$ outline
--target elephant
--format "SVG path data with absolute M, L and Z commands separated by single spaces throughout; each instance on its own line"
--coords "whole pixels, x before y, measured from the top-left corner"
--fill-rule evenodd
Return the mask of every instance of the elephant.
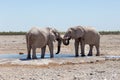
M 26 33 L 26 37 L 27 49 L 28 54 L 27 55 L 27 59 L 31 59 L 31 49 L 32 51 L 32 59 L 37 59 L 36 54 L 36 48 L 41 48 L 41 58 L 44 58 L 47 44 L 48 46 L 48 47 L 50 51 L 50 58 L 53 58 L 54 57 L 53 50 L 54 49 L 53 42 L 56 41 L 58 42 L 58 49 L 56 54 L 58 54 L 60 52 L 60 48 L 62 39 L 60 33 L 55 29 L 49 27 L 43 28 L 33 27 Z
M 69 41 L 70 39 L 74 39 L 75 40 L 74 44 L 75 48 L 75 56 L 78 57 L 79 56 L 78 52 L 79 46 L 80 43 L 81 49 L 81 56 L 84 57 L 85 55 L 85 50 L 84 52 L 85 44 L 88 44 L 90 48 L 89 51 L 88 56 L 92 56 L 93 54 L 92 49 L 93 51 L 93 46 L 97 47 L 96 48 L 96 52 L 97 52 L 96 56 L 100 56 L 100 49 L 99 51 L 100 43 L 100 36 L 99 32 L 97 32 L 94 28 L 90 27 L 76 26 L 75 27 L 71 27 L 68 29 L 64 35 L 63 40 L 63 44 L 65 45 L 69 45 Z

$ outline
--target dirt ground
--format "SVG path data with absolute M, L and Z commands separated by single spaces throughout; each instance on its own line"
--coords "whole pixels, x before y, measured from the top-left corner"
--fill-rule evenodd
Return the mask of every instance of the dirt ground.
M 27 53 L 26 46 L 26 40 L 24 35 L 20 35 L 6 36 L 0 35 L 0 53 L 3 54 L 8 53 L 6 54 L 11 53 L 18 53 L 22 52 L 23 53 Z M 101 35 L 100 47 L 100 51 L 101 55 L 120 55 L 120 35 Z M 71 39 L 70 44 L 69 46 L 64 46 L 62 43 L 61 53 L 69 53 L 74 54 L 74 41 L 72 40 Z M 87 54 L 88 53 L 88 49 L 89 49 L 88 45 L 86 45 L 86 49 L 85 53 Z M 56 43 L 55 41 L 54 48 L 55 49 L 54 52 L 55 53 L 57 48 L 56 47 Z M 40 53 L 40 49 L 37 49 L 37 53 Z M 96 52 L 94 47 L 94 49 L 94 55 Z M 47 52 L 49 52 L 49 51 L 47 47 Z
M 38 67 L 34 66 L 32 67 L 26 66 L 6 66 L 4 65 L 0 66 L 0 80 L 119 80 L 120 78 L 120 60 L 111 61 L 113 60 L 109 61 L 95 63 L 83 64 L 68 64 L 56 66 L 41 67 L 37 66 Z M 0 54 L 6 54 L 17 53 L 15 54 L 23 53 L 27 53 L 26 46 L 26 40 L 24 35 L 16 35 L 10 36 L 4 35 L 0 35 Z M 114 56 L 120 56 L 120 35 L 101 35 L 100 50 L 101 56 L 113 55 Z M 72 39 L 69 46 L 66 46 L 62 45 L 61 52 L 61 54 L 64 53 L 74 54 L 74 42 Z M 85 53 L 87 54 L 89 48 L 87 44 L 86 46 Z M 54 52 L 56 52 L 56 45 L 57 43 L 55 41 L 54 48 L 55 48 Z M 37 49 L 37 53 L 40 54 L 40 49 Z M 95 48 L 94 50 L 94 56 L 96 53 Z M 47 47 L 47 49 L 47 54 L 49 51 Z

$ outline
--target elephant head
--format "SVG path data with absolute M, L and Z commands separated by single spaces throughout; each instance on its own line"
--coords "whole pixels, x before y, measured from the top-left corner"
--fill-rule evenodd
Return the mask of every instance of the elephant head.
M 61 46 L 62 39 L 59 32 L 55 29 L 51 29 L 50 33 L 51 31 L 51 36 L 54 38 L 51 38 L 55 40 L 53 41 L 57 40 L 58 44 L 57 49 L 57 53 L 55 54 L 59 54 Z
M 80 26 L 76 26 L 78 27 L 72 27 L 68 29 L 63 38 L 63 44 L 65 45 L 69 45 L 69 40 L 72 39 L 77 39 L 83 37 L 85 33 L 84 29 Z

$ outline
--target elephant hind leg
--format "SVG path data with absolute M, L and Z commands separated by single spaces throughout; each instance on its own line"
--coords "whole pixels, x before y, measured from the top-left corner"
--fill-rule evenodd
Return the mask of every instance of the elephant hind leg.
M 100 56 L 99 45 L 95 45 L 97 53 L 96 52 L 96 56 Z
M 92 56 L 93 55 L 92 51 L 93 49 L 93 45 L 89 45 L 90 49 L 89 50 L 88 56 Z
M 31 59 L 31 47 L 28 47 L 27 50 L 28 52 L 27 59 Z
M 46 46 L 45 45 L 42 49 L 41 47 L 41 58 L 44 58 L 46 49 Z
M 37 59 L 36 54 L 36 48 L 33 48 L 32 51 L 33 51 L 32 58 L 33 59 Z

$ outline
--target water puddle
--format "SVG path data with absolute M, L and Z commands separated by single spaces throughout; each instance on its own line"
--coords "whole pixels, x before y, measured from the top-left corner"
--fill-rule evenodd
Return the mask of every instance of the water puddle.
M 20 60 L 25 60 L 27 56 L 27 54 L 16 54 L 16 53 L 13 53 L 13 54 L 0 54 L 0 59 L 20 59 Z M 61 54 L 54 54 L 54 58 L 75 58 L 75 55 L 74 54 L 68 54 L 69 53 L 65 54 L 65 53 L 61 53 Z M 107 60 L 109 59 L 120 59 L 120 56 L 104 56 L 104 58 Z M 50 58 L 50 54 L 49 53 L 45 54 L 45 59 L 49 59 Z M 37 53 L 37 57 L 38 59 L 41 59 L 41 54 L 40 53 Z M 91 58 L 91 57 L 86 56 L 85 58 L 88 58 L 88 59 Z M 92 57 L 92 58 L 94 58 Z M 81 57 L 82 58 L 82 57 Z
M 119 60 L 120 58 L 120 56 L 105 56 L 105 59 L 108 60 Z
M 14 54 L 0 54 L 0 59 L 16 59 L 25 57 L 25 54 L 21 55 L 13 53 Z
M 20 60 L 25 59 L 26 59 L 27 55 L 28 54 L 18 54 L 12 53 L 14 54 L 0 54 L 0 59 L 22 59 Z M 54 54 L 54 58 L 69 58 L 74 57 L 74 54 Z M 48 52 L 46 55 L 45 53 L 45 58 L 50 58 L 50 54 Z M 40 60 L 41 55 L 39 52 L 37 55 L 38 60 L 39 58 Z
M 97 62 L 101 61 L 110 60 L 120 60 L 120 56 L 102 56 L 98 57 L 94 56 L 90 57 L 86 56 L 87 57 L 80 57 L 76 58 L 74 54 L 70 54 L 66 53 L 68 54 L 63 53 L 59 54 L 54 54 L 54 59 L 50 59 L 50 55 L 49 53 L 45 54 L 45 59 L 41 59 L 40 56 L 41 58 L 41 54 L 39 53 L 37 53 L 37 58 L 39 59 L 31 60 L 26 59 L 27 55 L 28 54 L 23 54 L 19 55 L 21 54 L 17 54 L 13 53 L 15 54 L 0 54 L 0 64 L 8 64 L 8 63 L 12 65 L 15 65 L 13 64 L 18 65 L 49 65 L 49 63 L 58 64 L 66 64 L 70 63 L 71 64 L 86 63 L 93 63 L 97 61 Z

